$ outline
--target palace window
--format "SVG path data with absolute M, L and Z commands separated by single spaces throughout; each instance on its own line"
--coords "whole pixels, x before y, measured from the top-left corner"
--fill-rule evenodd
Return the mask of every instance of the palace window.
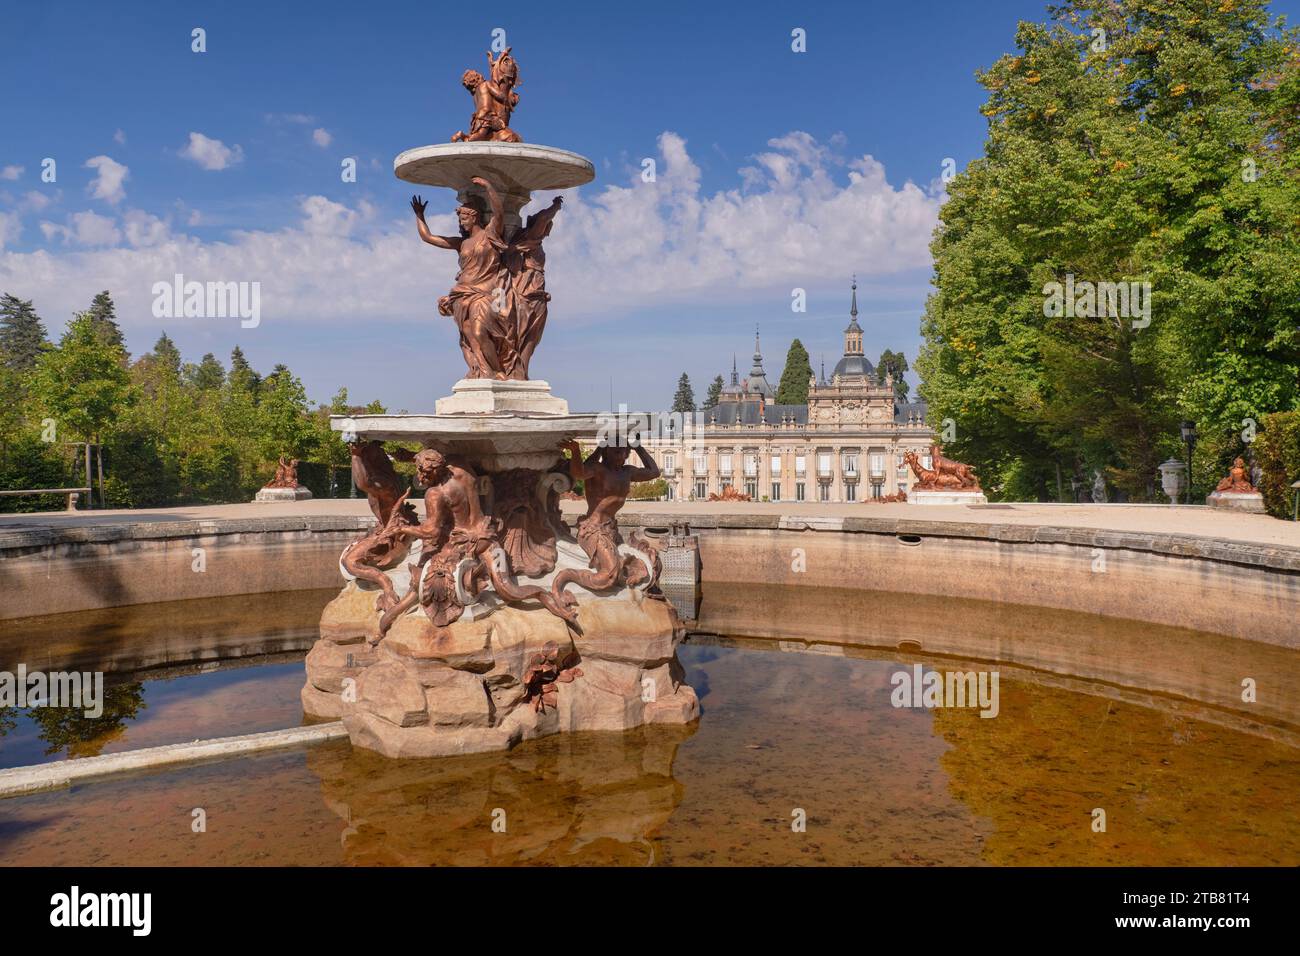
M 669 482 L 666 486 L 666 500 L 670 501 L 675 500 L 675 485 Z
M 725 475 L 730 475 L 732 472 L 732 454 L 723 454 L 719 456 L 719 473 Z
M 775 455 L 770 458 L 770 473 L 774 475 L 779 475 L 781 472 L 781 457 Z
M 831 474 L 831 455 L 828 453 L 822 453 L 818 455 L 818 474 L 822 476 L 827 476 Z
M 706 474 L 708 469 L 707 466 L 707 457 L 704 453 L 699 453 L 694 456 L 694 472 L 697 474 Z
M 770 493 L 770 499 L 773 501 L 781 501 L 781 485 L 778 481 L 771 484 Z
M 748 453 L 744 455 L 743 463 L 744 469 L 744 474 L 748 476 L 756 476 L 758 469 L 758 455 Z
M 822 502 L 829 502 L 831 485 L 829 481 L 822 481 L 818 483 L 818 500 Z
M 799 502 L 805 501 L 806 496 L 805 491 L 805 482 L 796 482 L 795 487 L 795 500 Z
M 885 455 L 882 453 L 874 452 L 870 454 L 870 462 L 871 474 L 877 476 L 883 476 L 885 472 Z
M 745 490 L 745 494 L 749 496 L 752 501 L 758 498 L 758 484 L 757 479 L 746 479 L 744 483 Z
M 795 457 L 795 466 L 796 474 L 801 476 L 806 473 L 806 457 L 801 455 Z
M 663 469 L 668 472 L 672 472 L 675 471 L 675 454 L 669 453 L 664 455 L 664 462 Z
M 707 488 L 707 479 L 697 479 L 694 484 L 694 497 L 698 500 L 706 500 L 708 495 Z
M 846 452 L 842 455 L 843 469 L 845 475 L 856 475 L 858 472 L 858 456 L 856 452 Z
M 855 502 L 857 499 L 857 495 L 856 490 L 857 486 L 857 482 L 847 482 L 845 485 L 845 491 L 846 501 L 851 502 Z M 873 486 L 874 488 L 879 486 Z

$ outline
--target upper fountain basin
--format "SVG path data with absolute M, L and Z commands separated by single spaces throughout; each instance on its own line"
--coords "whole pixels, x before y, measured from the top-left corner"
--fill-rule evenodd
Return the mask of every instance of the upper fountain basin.
M 516 193 L 573 188 L 591 182 L 595 175 L 593 164 L 585 157 L 566 150 L 534 144 L 498 142 L 455 142 L 418 147 L 399 154 L 394 161 L 394 171 L 398 178 L 412 183 L 451 188 L 460 192 L 471 188 L 471 178 L 484 177 L 500 190 Z

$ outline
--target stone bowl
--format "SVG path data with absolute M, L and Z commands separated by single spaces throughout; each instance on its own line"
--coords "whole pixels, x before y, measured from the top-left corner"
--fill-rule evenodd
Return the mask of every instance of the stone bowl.
M 398 178 L 411 183 L 456 189 L 459 194 L 476 191 L 470 180 L 477 176 L 485 177 L 502 193 L 527 194 L 539 190 L 556 190 L 576 187 L 591 182 L 596 174 L 589 159 L 570 151 L 534 144 L 491 142 L 447 143 L 418 147 L 399 154 L 394 161 L 394 171 Z

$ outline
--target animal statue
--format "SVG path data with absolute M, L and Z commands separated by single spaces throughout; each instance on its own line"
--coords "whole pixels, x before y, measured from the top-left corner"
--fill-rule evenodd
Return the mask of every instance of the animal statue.
M 922 466 L 919 456 L 914 452 L 910 450 L 904 453 L 904 462 L 910 467 L 918 480 L 913 490 L 926 490 L 955 489 L 963 487 L 961 478 L 957 475 L 952 473 L 945 474 L 936 469 L 927 469 Z
M 973 470 L 969 465 L 944 457 L 938 444 L 932 444 L 930 449 L 932 464 L 932 468 L 942 476 L 952 475 L 958 479 L 959 487 L 966 488 L 979 488 L 978 482 Z

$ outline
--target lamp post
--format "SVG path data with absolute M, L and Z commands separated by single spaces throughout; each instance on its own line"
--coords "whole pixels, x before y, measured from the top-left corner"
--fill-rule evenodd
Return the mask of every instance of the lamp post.
M 1181 435 L 1187 449 L 1186 462 L 1186 470 L 1187 481 L 1186 490 L 1187 494 L 1186 503 L 1191 505 L 1192 473 L 1192 461 L 1194 450 L 1198 436 L 1195 423 L 1189 420 L 1183 420 L 1180 426 Z

